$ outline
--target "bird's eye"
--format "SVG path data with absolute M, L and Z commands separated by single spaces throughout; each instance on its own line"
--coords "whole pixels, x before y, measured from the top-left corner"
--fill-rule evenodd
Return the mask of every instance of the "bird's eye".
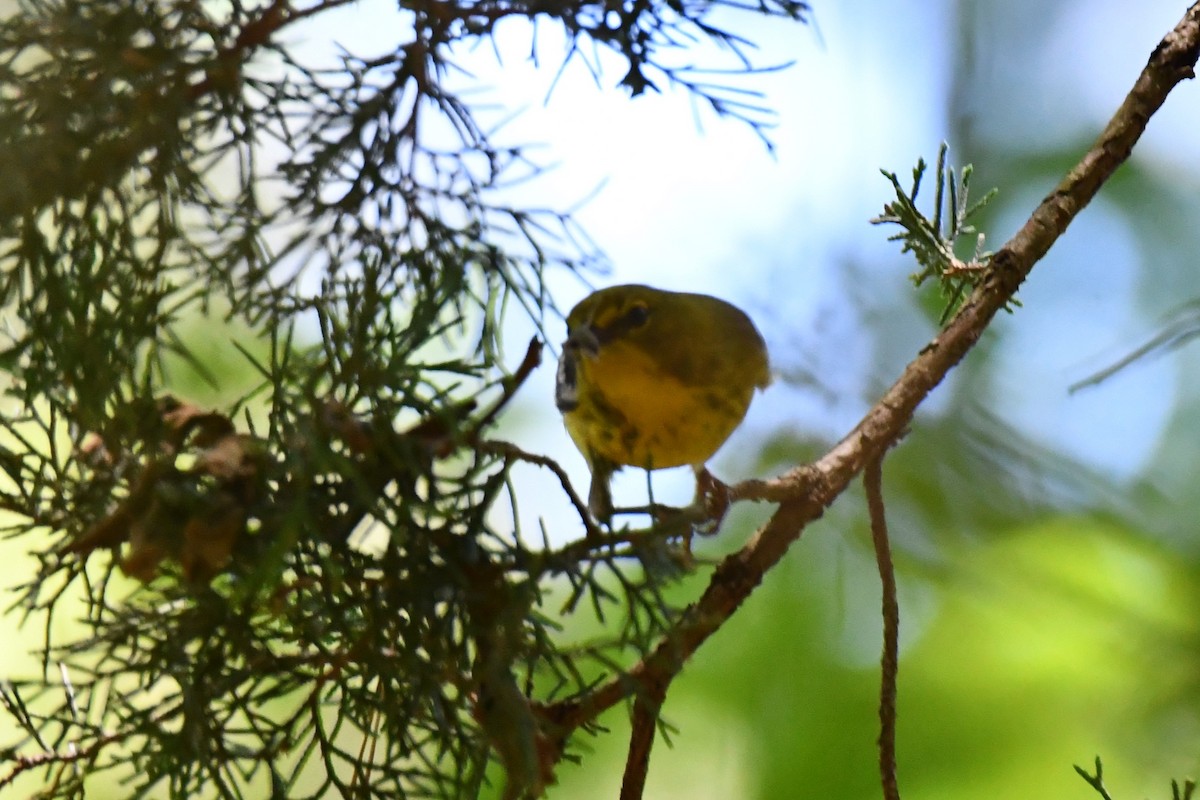
M 629 328 L 637 328 L 645 325 L 649 318 L 649 307 L 642 303 L 638 303 L 630 308 L 625 315 L 625 321 Z

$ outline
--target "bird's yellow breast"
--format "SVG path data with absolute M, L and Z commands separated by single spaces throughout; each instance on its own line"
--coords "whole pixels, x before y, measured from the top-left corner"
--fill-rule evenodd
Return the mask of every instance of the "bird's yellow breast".
M 746 415 L 755 386 L 718 374 L 709 382 L 686 383 L 663 369 L 644 348 L 621 340 L 608 343 L 596 356 L 578 358 L 578 406 L 563 415 L 570 436 L 590 461 L 598 457 L 615 464 L 653 469 L 703 464 L 721 445 Z

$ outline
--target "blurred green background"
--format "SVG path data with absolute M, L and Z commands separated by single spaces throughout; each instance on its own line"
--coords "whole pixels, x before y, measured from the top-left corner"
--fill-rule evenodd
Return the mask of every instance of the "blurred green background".
M 928 402 L 883 474 L 900 583 L 899 778 L 906 798 L 1095 798 L 1071 767 L 1103 756 L 1109 789 L 1116 800 L 1169 797 L 1169 779 L 1200 772 L 1200 493 L 1195 489 L 1200 429 L 1200 349 L 1187 346 L 1136 364 L 1096 387 L 1072 394 L 1067 389 L 1188 314 L 1200 291 L 1195 260 L 1200 248 L 1200 95 L 1186 83 L 1170 98 L 1131 160 L 1038 267 L 1020 295 L 1024 305 L 998 322 L 953 377 Z M 633 280 L 718 293 L 746 307 L 768 337 L 778 378 L 713 467 L 724 478 L 771 475 L 815 456 L 844 433 L 936 330 L 938 299 L 914 291 L 905 278 L 914 268 L 867 222 L 890 197 L 879 167 L 902 174 L 947 139 L 954 162 L 975 164 L 975 186 L 1001 188 L 984 227 L 997 248 L 1091 143 L 1185 3 L 1078 0 L 881 4 L 853 1 L 814 4 L 814 26 L 738 25 L 770 61 L 797 61 L 791 69 L 749 80 L 779 112 L 772 156 L 744 126 L 696 113 L 678 91 L 632 100 L 613 88 L 622 72 L 610 68 L 597 87 L 574 66 L 548 96 L 555 72 L 526 62 L 528 31 L 512 30 L 506 57 L 464 52 L 461 59 L 506 107 L 524 111 L 505 130 L 513 139 L 543 141 L 560 168 L 517 190 L 536 205 L 572 204 L 607 182 L 577 215 L 614 263 L 603 283 Z M 879 591 L 861 498 L 856 489 L 813 527 L 725 628 L 703 647 L 669 694 L 663 714 L 677 728 L 672 747 L 656 744 L 647 798 L 877 798 Z M 560 459 L 583 486 L 587 474 L 558 423 L 544 366 L 506 418 L 502 435 Z M 614 798 L 624 757 L 624 713 L 613 713 L 580 767 L 564 765 L 550 797 Z M 216 393 L 180 364 L 176 392 L 197 402 L 218 405 L 244 389 L 251 376 L 225 334 L 198 323 L 223 390 Z M 363 1 L 301 37 L 316 53 L 332 41 L 369 48 L 390 36 L 388 3 Z M 1 621 L 0 675 L 34 675 L 42 631 L 9 613 Z M 566 505 L 532 468 L 521 474 L 527 527 L 561 518 Z M 716 558 L 740 545 L 770 510 L 740 507 L 702 553 Z M 20 540 L 0 543 L 0 582 L 11 586 L 29 569 Z M 687 473 L 655 476 L 656 496 L 669 502 L 691 492 Z M 564 275 L 554 283 L 566 308 L 587 289 Z M 626 473 L 617 497 L 636 503 L 646 478 Z M 530 327 L 515 319 L 508 337 L 514 363 Z M 555 68 L 553 41 L 539 43 Z

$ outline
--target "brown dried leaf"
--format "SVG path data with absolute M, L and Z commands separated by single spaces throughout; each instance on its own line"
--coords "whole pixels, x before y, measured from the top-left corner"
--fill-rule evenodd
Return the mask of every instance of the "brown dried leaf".
M 212 498 L 213 504 L 206 512 L 189 519 L 183 530 L 183 549 L 180 555 L 180 561 L 186 580 L 193 582 L 206 582 L 226 567 L 230 562 L 234 545 L 245 527 L 246 511 L 232 495 L 226 492 L 219 492 Z
M 252 436 L 244 434 L 227 434 L 217 439 L 199 454 L 193 471 L 206 474 L 225 482 L 254 477 L 260 470 L 262 447 L 261 442 Z
M 78 538 L 66 546 L 65 553 L 77 553 L 86 556 L 96 549 L 107 547 L 114 547 L 131 538 L 131 526 L 140 518 L 149 512 L 152 503 L 155 486 L 162 476 L 172 469 L 160 461 L 153 461 L 137 478 L 126 497 L 107 515 L 92 525 Z
M 94 468 L 101 467 L 111 467 L 115 465 L 117 459 L 109 450 L 102 436 L 94 432 L 90 432 L 85 435 L 76 449 L 77 455 L 82 462 Z
M 183 520 L 178 509 L 163 501 L 159 494 L 154 494 L 147 509 L 129 525 L 129 548 L 120 565 L 126 575 L 148 582 L 154 578 L 162 561 L 177 554 L 181 548 Z
M 353 452 L 360 455 L 371 452 L 375 446 L 370 425 L 364 421 L 356 418 L 351 410 L 339 401 L 329 400 L 321 403 L 319 410 L 320 424 L 341 441 Z
M 212 411 L 208 411 L 187 403 L 181 403 L 164 413 L 163 420 L 174 435 L 173 440 L 176 447 L 180 446 L 192 432 L 196 430 L 195 445 L 202 447 L 208 446 L 223 437 L 233 434 L 235 429 L 231 420 L 225 415 Z

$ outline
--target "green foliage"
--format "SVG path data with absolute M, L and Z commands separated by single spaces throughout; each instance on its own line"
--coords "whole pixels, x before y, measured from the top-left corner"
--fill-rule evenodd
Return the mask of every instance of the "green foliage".
M 882 174 L 890 181 L 896 193 L 896 201 L 885 204 L 883 213 L 871 221 L 875 224 L 896 224 L 903 228 L 902 232 L 890 236 L 889 241 L 902 241 L 902 252 L 912 252 L 922 269 L 911 276 L 914 284 L 920 287 L 927 279 L 935 278 L 946 301 L 942 322 L 948 319 L 969 290 L 977 284 L 991 258 L 991 253 L 984 250 L 985 236 L 977 230 L 972 221 L 998 193 L 994 188 L 973 204 L 968 198 L 973 167 L 968 165 L 957 174 L 946 162 L 948 147 L 944 142 L 939 150 L 934 177 L 935 196 L 931 218 L 922 213 L 915 202 L 927 168 L 925 160 L 921 158 L 913 170 L 912 188 L 906 192 L 895 173 L 882 170 Z M 965 260 L 957 255 L 959 242 L 967 239 L 974 248 Z
M 534 458 L 485 434 L 537 360 L 535 347 L 516 370 L 498 335 L 508 311 L 540 323 L 551 304 L 543 284 L 547 271 L 593 269 L 601 256 L 565 214 L 510 206 L 502 190 L 538 172 L 523 148 L 495 145 L 470 105 L 444 85 L 452 46 L 487 39 L 504 17 L 551 18 L 567 31 L 575 58 L 589 40 L 626 59 L 625 85 L 638 94 L 659 76 L 762 131 L 765 122 L 739 89 L 710 83 L 660 57 L 689 37 L 728 49 L 748 72 L 747 42 L 707 21 L 717 3 L 638 3 L 616 12 L 587 3 L 414 3 L 394 50 L 373 58 L 346 53 L 335 70 L 307 66 L 278 36 L 289 24 L 343 5 L 332 0 L 297 11 L 289 3 L 91 2 L 27 2 L 0 23 L 0 167 L 0 302 L 6 311 L 0 351 L 8 408 L 0 423 L 0 506 L 6 533 L 28 544 L 40 566 L 20 587 L 19 610 L 45 625 L 42 678 L 5 682 L 0 698 L 24 738 L 4 744 L 10 767 L 0 786 L 33 769 L 44 777 L 44 797 L 81 797 L 98 782 L 122 786 L 123 796 L 471 797 L 483 790 L 489 759 L 505 767 L 508 797 L 543 787 L 574 733 L 539 716 L 549 704 L 575 702 L 659 637 L 676 611 L 663 588 L 683 573 L 676 541 L 633 531 L 594 535 L 558 549 L 522 541 L 503 504 L 513 463 Z M 168 395 L 172 364 L 202 366 L 195 319 L 224 315 L 257 385 L 219 410 L 202 410 Z M 578 608 L 606 620 L 600 634 L 580 643 L 561 639 L 557 618 Z M 747 11 L 801 20 L 805 3 L 770 0 Z M 53 621 L 66 609 L 83 617 L 86 634 L 60 641 Z M 561 608 L 546 601 L 565 584 L 571 591 Z

